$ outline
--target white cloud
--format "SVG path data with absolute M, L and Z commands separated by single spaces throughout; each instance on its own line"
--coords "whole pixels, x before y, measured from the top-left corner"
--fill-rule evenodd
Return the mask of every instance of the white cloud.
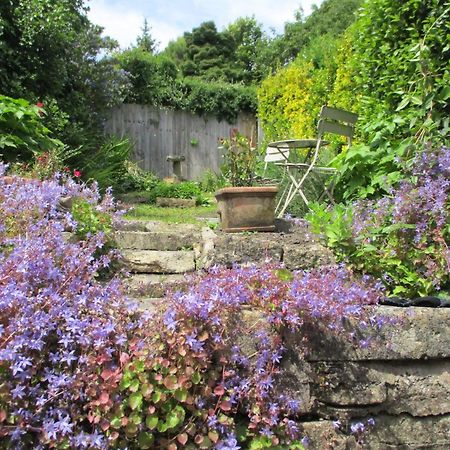
M 92 22 L 104 27 L 104 33 L 118 40 L 123 49 L 136 41 L 136 37 L 141 33 L 144 18 L 146 18 L 151 29 L 151 34 L 160 44 L 160 49 L 164 48 L 170 40 L 174 40 L 185 32 L 190 30 L 206 20 L 214 20 L 219 30 L 236 20 L 238 17 L 253 16 L 268 30 L 273 28 L 279 33 L 283 32 L 283 23 L 294 20 L 294 13 L 301 6 L 306 14 L 310 13 L 312 4 L 320 4 L 322 0 L 281 0 L 277 2 L 273 0 L 188 0 L 90 0 L 88 4 L 90 11 L 88 15 Z
M 103 34 L 113 38 L 119 41 L 121 47 L 124 48 L 129 46 L 136 41 L 136 37 L 140 34 L 144 19 L 144 15 L 125 6 L 117 5 L 112 5 L 110 1 L 106 0 L 91 0 L 89 3 L 90 10 L 88 16 L 90 21 L 105 28 Z

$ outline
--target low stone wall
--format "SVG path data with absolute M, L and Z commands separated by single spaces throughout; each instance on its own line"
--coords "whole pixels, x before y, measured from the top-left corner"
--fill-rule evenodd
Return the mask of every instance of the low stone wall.
M 349 325 L 357 333 L 372 340 L 372 344 L 365 348 L 357 348 L 343 337 L 339 338 L 324 333 L 310 341 L 310 352 L 303 356 L 304 346 L 297 334 L 286 334 L 285 341 L 287 349 L 280 374 L 277 380 L 277 391 L 300 400 L 301 406 L 300 420 L 311 439 L 310 448 L 319 450 L 360 448 L 377 450 L 396 449 L 450 449 L 450 309 L 377 307 L 372 310 L 374 316 L 383 315 L 395 319 L 396 324 L 387 326 L 379 333 L 370 335 L 356 324 Z M 358 422 L 366 423 L 370 418 L 374 419 L 374 427 L 368 427 L 361 443 L 351 434 L 350 426 Z M 254 324 L 255 320 L 265 322 L 258 314 L 249 312 L 246 319 Z M 341 427 L 334 425 L 336 421 L 340 421 Z
M 363 337 L 372 339 L 372 345 L 365 348 L 357 348 L 342 336 L 337 338 L 325 332 L 312 337 L 309 343 L 310 352 L 304 356 L 304 345 L 299 335 L 286 333 L 284 340 L 287 348 L 276 387 L 280 393 L 289 394 L 301 401 L 301 415 L 295 419 L 300 421 L 311 440 L 310 449 L 315 450 L 361 448 L 379 450 L 398 449 L 402 450 L 419 449 L 450 450 L 450 309 L 384 307 L 369 310 L 372 316 L 383 315 L 393 319 L 396 325 L 386 326 L 371 336 L 356 323 L 349 323 L 348 328 Z M 116 237 L 132 270 L 139 273 L 131 281 L 142 284 L 142 294 L 154 296 L 155 290 L 153 277 L 201 269 L 217 264 L 229 266 L 233 264 L 263 263 L 267 260 L 283 263 L 289 269 L 306 269 L 332 263 L 334 258 L 303 225 L 282 224 L 278 233 L 227 234 L 214 232 L 207 228 L 199 229 L 191 225 L 175 226 L 141 222 L 126 224 Z M 351 424 L 368 421 L 372 417 L 376 422 L 364 437 L 364 442 L 360 444 L 350 432 Z M 244 316 L 251 329 L 263 328 L 267 322 L 259 313 L 248 310 Z M 255 352 L 254 343 L 248 335 L 239 339 L 251 356 Z M 154 300 L 141 302 L 145 308 L 150 308 Z M 341 428 L 334 427 L 336 420 L 341 422 Z M 173 283 L 180 282 L 177 278 L 168 280 Z M 160 295 L 165 290 L 159 286 Z

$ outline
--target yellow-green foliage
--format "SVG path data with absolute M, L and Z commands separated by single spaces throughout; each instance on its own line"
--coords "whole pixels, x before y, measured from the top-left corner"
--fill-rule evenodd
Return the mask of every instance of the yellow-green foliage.
M 352 110 L 351 75 L 347 75 L 345 54 L 350 51 L 350 43 L 344 41 L 343 45 L 328 36 L 324 36 L 312 43 L 295 61 L 264 80 L 258 91 L 258 113 L 264 132 L 266 141 L 276 140 L 286 138 L 302 138 L 315 137 L 317 120 L 321 106 L 327 103 L 334 106 L 333 100 L 337 102 L 336 106 Z M 336 70 L 340 71 L 338 82 L 335 86 Z M 343 64 L 342 69 L 336 67 L 337 63 Z
M 283 68 L 263 81 L 258 91 L 259 108 L 258 113 L 264 130 L 266 141 L 288 138 L 300 138 L 315 135 L 315 125 L 314 120 L 321 105 L 315 101 L 313 93 L 313 82 L 311 75 L 313 68 L 310 62 L 300 65 L 292 64 Z
M 335 58 L 335 62 L 337 67 L 332 92 L 329 99 L 329 104 L 339 108 L 351 111 L 356 111 L 361 100 L 361 95 L 357 92 L 355 80 L 357 76 L 354 60 L 355 57 L 352 46 L 352 32 L 347 32 L 341 40 Z

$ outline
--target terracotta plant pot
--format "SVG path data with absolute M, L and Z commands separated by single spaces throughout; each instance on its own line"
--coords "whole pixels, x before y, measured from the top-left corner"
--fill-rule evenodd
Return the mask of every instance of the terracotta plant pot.
M 218 204 L 222 230 L 226 232 L 257 231 L 275 231 L 275 227 L 274 222 L 275 200 L 278 189 L 276 186 L 266 186 L 262 187 L 230 187 L 221 189 L 215 194 Z

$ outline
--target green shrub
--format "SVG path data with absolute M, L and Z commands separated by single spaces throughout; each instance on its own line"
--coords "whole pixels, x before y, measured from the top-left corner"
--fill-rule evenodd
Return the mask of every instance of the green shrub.
M 198 183 L 191 181 L 186 181 L 178 183 L 168 183 L 161 180 L 156 186 L 149 191 L 149 202 L 155 203 L 157 197 L 188 199 L 195 199 L 197 205 L 204 205 L 209 203 L 209 200 L 204 196 Z
M 85 180 L 94 180 L 98 182 L 99 186 L 103 191 L 110 186 L 115 190 L 122 191 L 122 184 L 127 177 L 127 164 L 132 150 L 132 146 L 128 139 L 122 139 L 115 137 L 108 137 L 102 144 L 97 147 L 88 145 L 83 146 L 80 150 L 81 157 L 79 163 L 79 168 Z
M 24 99 L 14 99 L 0 94 L 0 154 L 6 161 L 13 162 L 28 162 L 32 159 L 35 152 L 41 152 L 52 151 L 56 149 L 62 149 L 63 145 L 59 140 L 52 138 L 50 130 L 44 126 L 41 116 L 46 113 L 40 107 L 31 104 Z
M 159 182 L 159 178 L 153 173 L 142 169 L 134 162 L 130 161 L 126 161 L 125 164 L 126 169 L 126 173 L 120 187 L 120 192 L 139 191 L 151 191 Z
M 111 215 L 100 211 L 93 205 L 83 198 L 76 198 L 72 204 L 71 212 L 74 220 L 77 222 L 76 233 L 79 236 L 84 239 L 89 235 L 93 235 L 102 232 L 108 237 L 112 231 L 112 220 Z

